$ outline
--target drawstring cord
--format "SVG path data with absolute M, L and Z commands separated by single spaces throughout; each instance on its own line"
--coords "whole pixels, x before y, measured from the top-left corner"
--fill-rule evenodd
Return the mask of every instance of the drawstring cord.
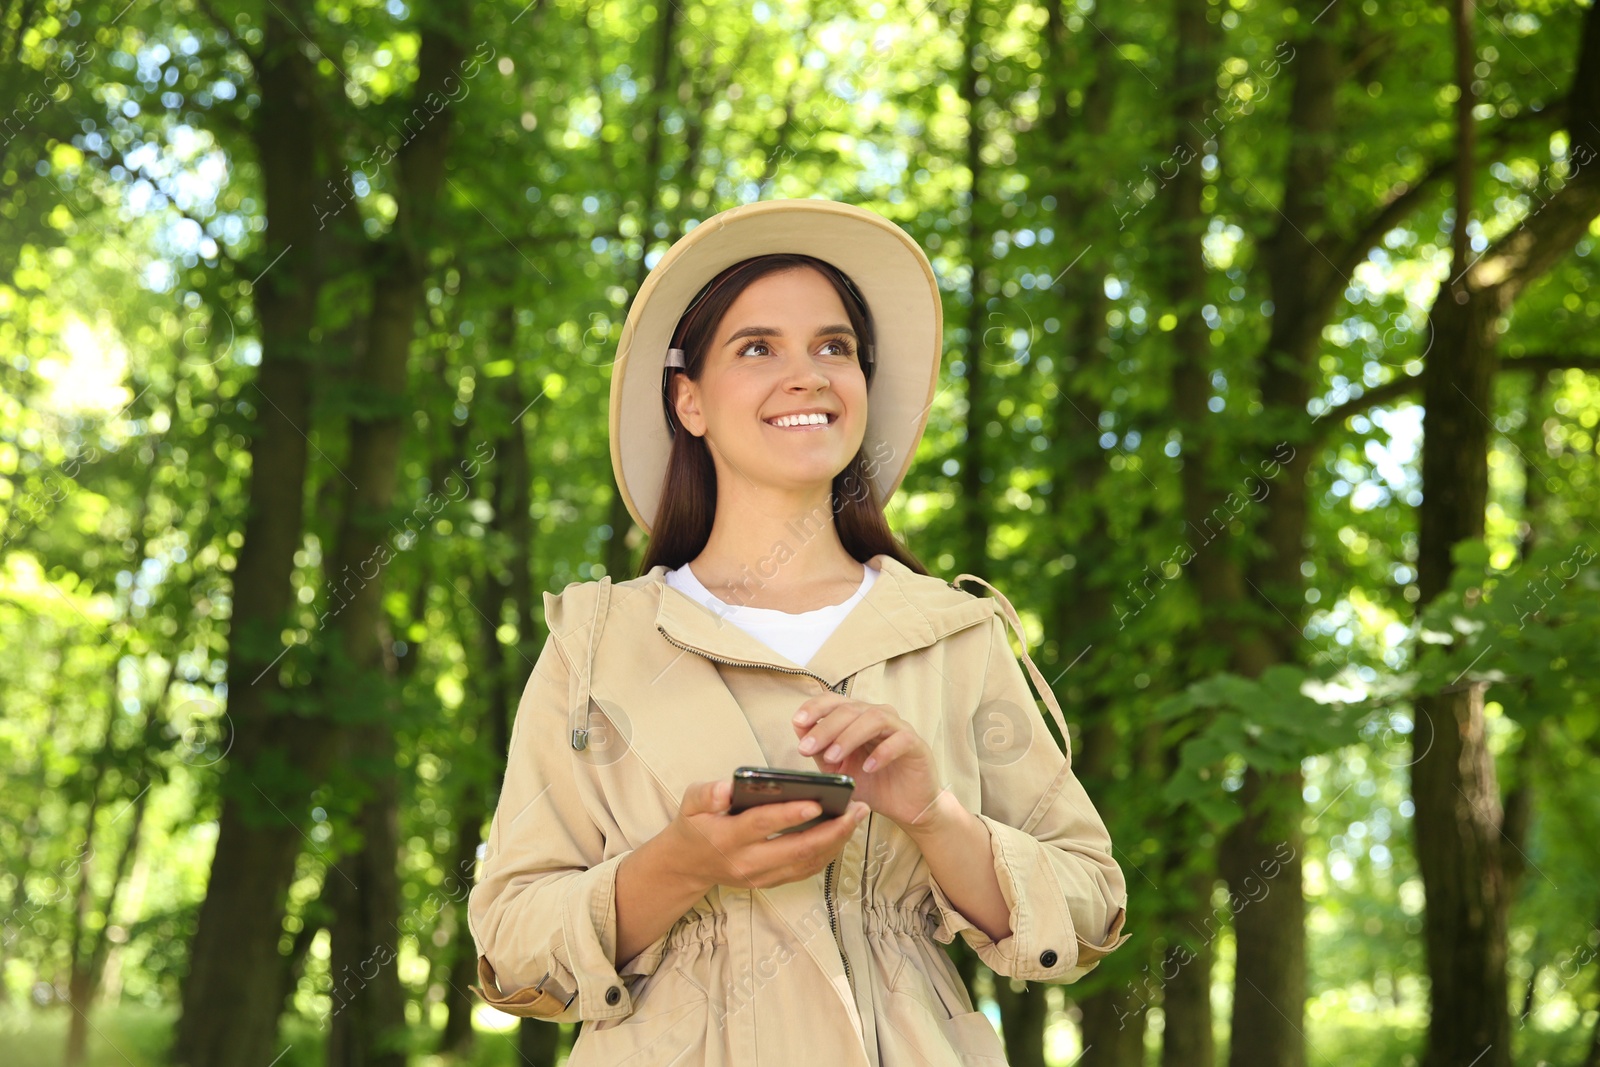
M 952 587 L 959 588 L 959 583 L 967 579 L 978 582 L 992 591 L 1002 614 L 1016 633 L 1022 652 L 1022 658 L 1038 692 L 1044 700 L 1055 719 L 1070 758 L 1071 742 L 1065 718 L 1053 690 L 1034 663 L 1028 653 L 1028 642 L 1019 616 L 1007 598 L 993 585 L 977 575 L 961 574 L 949 583 Z
M 588 725 L 591 702 L 589 698 L 599 628 L 607 612 L 612 584 L 610 576 L 604 576 L 599 581 L 594 616 L 590 623 L 586 655 L 578 661 L 578 671 L 575 690 L 572 694 L 572 706 L 569 712 L 570 744 L 574 750 L 583 750 L 587 745 Z

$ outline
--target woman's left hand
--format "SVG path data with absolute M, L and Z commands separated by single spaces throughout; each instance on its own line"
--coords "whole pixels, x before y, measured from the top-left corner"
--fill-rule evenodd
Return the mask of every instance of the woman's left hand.
M 801 754 L 813 756 L 822 772 L 851 775 L 855 782 L 853 799 L 861 800 L 874 811 L 888 817 L 909 832 L 935 815 L 936 801 L 942 789 L 937 779 L 931 747 L 890 705 L 864 703 L 831 691 L 802 702 L 791 724 L 800 742 Z

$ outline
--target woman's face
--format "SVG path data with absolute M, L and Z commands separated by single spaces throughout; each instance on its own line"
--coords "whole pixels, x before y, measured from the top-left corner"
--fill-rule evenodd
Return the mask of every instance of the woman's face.
M 810 268 L 798 268 L 764 276 L 745 288 L 730 306 L 712 336 L 699 382 L 677 374 L 677 414 L 684 428 L 707 440 L 718 473 L 719 491 L 751 485 L 789 489 L 826 488 L 863 445 L 867 415 L 867 384 L 858 355 L 859 343 L 839 295 L 824 275 Z M 796 412 L 825 412 L 828 422 L 782 428 L 773 421 Z

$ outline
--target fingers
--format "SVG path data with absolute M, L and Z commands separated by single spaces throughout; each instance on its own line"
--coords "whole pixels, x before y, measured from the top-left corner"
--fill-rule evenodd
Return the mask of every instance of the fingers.
M 799 751 L 803 755 L 820 757 L 845 729 L 862 715 L 860 708 L 838 707 L 822 713 L 820 719 L 815 712 L 807 722 L 815 723 L 809 726 L 797 721 L 793 727 L 800 736 Z
M 870 810 L 868 805 L 860 801 L 852 801 L 842 815 L 824 820 L 813 827 L 785 836 L 799 847 L 808 847 L 813 844 L 823 847 L 830 855 L 835 845 L 840 844 L 851 835 Z
M 871 809 L 863 802 L 854 800 L 840 817 L 826 818 L 806 830 L 780 834 L 784 830 L 812 819 L 823 812 L 819 801 L 799 800 L 760 805 L 722 820 L 705 821 L 677 820 L 695 834 L 694 849 L 702 855 L 716 883 L 749 888 L 770 888 L 816 875 L 834 858 Z M 732 803 L 732 783 L 726 779 L 692 783 L 686 788 L 680 806 L 680 815 L 726 814 Z
M 680 812 L 685 815 L 726 812 L 731 805 L 732 782 L 725 780 L 713 780 L 692 783 L 686 788 L 680 807 Z
M 865 771 L 870 772 L 884 766 L 912 749 L 915 739 L 909 730 L 901 730 L 892 733 L 874 745 L 861 767 Z
M 798 727 L 804 727 L 820 719 L 840 705 L 853 702 L 852 698 L 840 693 L 830 691 L 810 698 L 799 705 L 793 718 L 793 724 Z
M 826 762 L 842 762 L 857 748 L 896 729 L 896 724 L 891 721 L 881 708 L 873 706 L 855 715 L 835 714 L 818 723 L 800 744 L 800 753 L 814 756 Z
M 754 844 L 750 848 L 767 849 L 771 861 L 763 865 L 763 873 L 755 879 L 754 885 L 764 888 L 785 884 L 816 875 L 836 856 L 870 810 L 864 802 L 854 801 L 841 816 L 825 820 L 813 827 Z
M 735 817 L 751 834 L 758 834 L 763 838 L 786 828 L 806 821 L 821 813 L 821 804 L 812 800 L 802 800 L 759 805 Z

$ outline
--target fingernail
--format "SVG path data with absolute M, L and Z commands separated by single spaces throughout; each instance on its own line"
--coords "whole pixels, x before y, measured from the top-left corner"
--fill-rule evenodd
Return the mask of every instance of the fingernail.
M 799 747 L 799 751 L 803 754 L 810 754 L 815 748 L 817 743 L 815 738 L 808 737 L 801 741 Z
M 842 753 L 841 747 L 836 744 L 829 748 L 826 754 L 826 758 L 830 760 L 838 760 Z
M 808 714 L 803 711 L 797 713 L 793 718 L 793 722 L 798 725 L 804 725 L 808 720 Z
M 854 810 L 854 818 L 858 821 L 865 817 L 869 809 L 865 803 L 861 802 L 853 802 L 852 807 Z

